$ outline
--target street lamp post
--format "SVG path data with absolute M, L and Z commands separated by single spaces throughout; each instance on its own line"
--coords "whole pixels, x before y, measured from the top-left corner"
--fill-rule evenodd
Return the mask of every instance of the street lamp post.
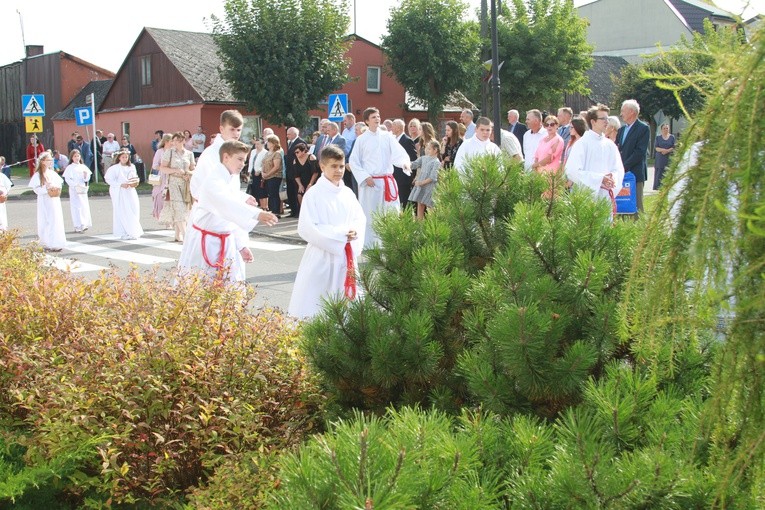
M 492 78 L 491 83 L 492 89 L 492 93 L 494 133 L 494 141 L 496 145 L 500 146 L 501 142 L 500 95 L 499 60 L 498 50 L 497 19 L 497 0 L 491 0 L 491 27 L 492 49 Z

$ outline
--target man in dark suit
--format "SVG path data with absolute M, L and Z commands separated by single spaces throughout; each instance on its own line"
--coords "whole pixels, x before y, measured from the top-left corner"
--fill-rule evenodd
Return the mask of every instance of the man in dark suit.
M 564 142 L 564 151 L 567 146 L 570 140 L 571 121 L 573 117 L 573 112 L 571 108 L 567 107 L 562 107 L 558 109 L 557 116 L 559 123 L 558 134 L 563 138 Z
M 329 120 L 325 118 L 320 120 L 319 127 L 320 136 L 314 142 L 313 152 L 312 153 L 318 161 L 320 152 L 327 144 L 327 131 Z
M 401 119 L 394 119 L 391 132 L 408 154 L 411 162 L 418 158 L 417 152 L 415 147 L 415 143 L 410 137 L 405 134 L 405 122 Z M 415 174 L 409 176 L 405 174 L 402 168 L 394 166 L 394 171 L 393 175 L 397 185 L 399 193 L 399 198 L 402 208 L 407 205 Z
M 295 147 L 301 143 L 306 143 L 299 136 L 299 130 L 295 127 L 289 127 L 287 130 L 287 150 L 285 154 L 286 187 L 287 191 L 287 199 L 290 209 L 290 217 L 295 218 L 299 216 L 299 205 L 297 184 L 295 180 L 296 174 L 294 169 L 295 151 Z
M 327 139 L 326 146 L 331 144 L 337 146 L 345 152 L 346 146 L 346 141 L 339 133 L 339 127 L 337 123 L 333 122 L 329 122 L 327 126 Z
M 518 110 L 512 109 L 507 112 L 508 126 L 508 131 L 515 135 L 518 140 L 522 143 L 524 134 L 527 130 L 527 126 L 519 121 L 519 114 Z
M 640 108 L 636 100 L 628 99 L 621 104 L 621 117 L 625 124 L 618 130 L 616 141 L 621 157 L 625 172 L 632 172 L 636 179 L 637 212 L 635 219 L 643 210 L 643 194 L 644 184 L 647 178 L 647 151 L 650 138 L 650 130 L 647 124 L 638 119 Z

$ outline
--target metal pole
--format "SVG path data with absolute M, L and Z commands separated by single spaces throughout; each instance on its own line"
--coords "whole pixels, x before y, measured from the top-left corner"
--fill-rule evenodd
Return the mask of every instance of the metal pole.
M 98 143 L 96 140 L 97 136 L 96 131 L 95 102 L 94 93 L 90 93 L 91 111 L 91 117 L 93 121 L 94 135 L 93 133 L 94 161 L 94 167 L 95 183 L 98 183 Z
M 491 0 L 491 26 L 492 48 L 492 85 L 493 107 L 494 141 L 497 146 L 501 145 L 501 128 L 500 105 L 500 89 L 499 66 L 497 24 L 497 11 L 496 4 L 497 0 Z

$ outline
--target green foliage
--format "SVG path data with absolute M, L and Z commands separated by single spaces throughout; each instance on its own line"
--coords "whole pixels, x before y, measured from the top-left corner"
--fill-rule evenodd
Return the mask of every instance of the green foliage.
M 639 64 L 631 64 L 625 67 L 615 81 L 613 104 L 620 104 L 627 99 L 636 99 L 649 119 L 660 110 L 667 116 L 677 118 L 698 113 L 704 107 L 706 98 L 714 90 L 710 75 L 716 60 L 710 55 L 710 48 L 735 52 L 741 45 L 741 34 L 735 29 L 728 27 L 715 28 L 709 20 L 704 20 L 704 33 L 694 32 L 690 40 L 683 36 L 681 41 L 668 50 L 659 52 L 651 58 Z
M 328 380 L 331 390 L 344 405 L 382 410 L 391 402 L 418 403 L 427 400 L 430 390 L 443 391 L 455 387 L 453 367 L 457 354 L 462 348 L 458 318 L 464 305 L 464 298 L 469 282 L 461 247 L 453 244 L 450 230 L 445 223 L 429 220 L 418 222 L 409 215 L 378 221 L 378 232 L 385 248 L 366 252 L 368 262 L 362 270 L 361 278 L 366 294 L 363 299 L 349 304 L 345 301 L 333 302 L 326 306 L 322 314 L 304 327 L 304 349 L 313 364 Z
M 20 247 L 10 234 L 0 235 L 0 274 L 5 283 L 0 290 L 0 413 L 26 429 L 24 462 L 32 469 L 43 467 L 87 449 L 76 475 L 62 478 L 63 490 L 73 498 L 87 499 L 92 504 L 166 505 L 183 496 L 184 491 L 203 482 L 228 455 L 251 451 L 268 452 L 295 444 L 318 425 L 317 417 L 322 401 L 294 349 L 296 331 L 277 312 L 265 310 L 253 315 L 247 307 L 253 292 L 190 279 L 169 287 L 167 277 L 134 271 L 124 278 L 106 272 L 90 283 L 60 271 L 41 268 L 41 254 Z M 265 472 L 262 484 L 270 480 Z
M 65 478 L 83 476 L 78 467 L 85 464 L 87 458 L 95 444 L 82 444 L 76 451 L 66 452 L 32 466 L 28 466 L 24 459 L 27 449 L 23 444 L 27 439 L 18 432 L 10 429 L 0 428 L 0 504 L 12 504 L 14 509 L 59 509 L 72 508 L 71 502 L 67 501 L 63 490 Z
M 472 159 L 464 178 L 449 172 L 439 179 L 438 204 L 421 223 L 409 215 L 377 217 L 376 226 L 382 245 L 367 252 L 361 278 L 366 295 L 356 303 L 334 302 L 304 328 L 304 349 L 312 365 L 321 373 L 330 390 L 344 405 L 380 411 L 390 404 L 434 404 L 443 410 L 454 410 L 467 403 L 481 402 L 487 409 L 502 413 L 524 408 L 549 418 L 578 400 L 581 387 L 591 374 L 599 375 L 608 359 L 624 357 L 627 349 L 616 349 L 621 320 L 616 310 L 636 231 L 633 222 L 609 222 L 610 205 L 593 201 L 588 194 L 573 193 L 552 202 L 540 198 L 548 183 L 537 175 L 525 172 L 521 165 L 506 161 L 501 166 L 495 158 Z
M 389 410 L 383 418 L 356 413 L 352 420 L 335 423 L 328 431 L 281 458 L 280 484 L 272 508 L 332 509 L 336 508 L 531 509 L 705 509 L 712 499 L 716 472 L 704 463 L 705 444 L 698 444 L 700 401 L 697 397 L 706 380 L 701 377 L 686 397 L 673 390 L 662 390 L 654 379 L 623 363 L 610 363 L 598 383 L 592 378 L 586 383 L 581 405 L 567 410 L 553 423 L 519 413 L 507 419 L 487 411 L 463 412 L 457 420 L 435 411 L 424 412 L 414 409 Z
M 459 90 L 469 81 L 476 81 L 480 75 L 478 64 L 478 49 L 479 43 L 474 22 L 466 20 L 467 4 L 461 0 L 404 0 L 399 7 L 392 9 L 387 26 L 388 32 L 381 41 L 391 72 L 410 94 L 427 104 L 429 120 L 435 123 L 450 95 Z
M 504 4 L 497 22 L 498 33 L 499 61 L 505 61 L 500 73 L 502 103 L 522 111 L 534 108 L 545 108 L 559 105 L 563 94 L 567 92 L 577 92 L 586 93 L 587 77 L 585 73 L 592 65 L 591 53 L 593 49 L 586 41 L 587 22 L 578 16 L 573 0 L 513 0 Z
M 231 86 L 233 94 L 273 125 L 302 126 L 309 124 L 308 113 L 330 94 L 346 83 L 349 62 L 345 55 L 349 45 L 343 38 L 349 22 L 345 0 L 226 0 L 224 19 L 213 18 L 213 33 L 223 64 L 222 75 Z
M 675 377 L 688 353 L 701 350 L 711 337 L 724 340 L 710 386 L 711 396 L 703 411 L 703 437 L 710 442 L 710 463 L 719 475 L 714 508 L 762 508 L 765 471 L 765 286 L 763 271 L 765 264 L 765 239 L 758 227 L 763 207 L 765 121 L 759 113 L 765 105 L 765 39 L 760 29 L 745 46 L 708 45 L 706 57 L 712 60 L 708 81 L 710 90 L 704 110 L 694 119 L 684 136 L 683 156 L 675 159 L 657 204 L 638 245 L 623 306 L 637 361 L 652 370 L 659 379 Z M 691 146 L 697 157 L 692 165 Z
M 261 449 L 227 456 L 221 465 L 216 469 L 214 474 L 205 485 L 194 489 L 189 496 L 189 504 L 183 508 L 193 509 L 238 510 L 257 510 L 265 507 L 271 496 L 272 491 L 279 486 L 277 465 L 275 463 L 277 456 L 275 450 L 270 452 Z
M 469 294 L 474 307 L 466 315 L 465 324 L 472 347 L 460 358 L 459 366 L 471 391 L 489 409 L 500 413 L 530 408 L 542 415 L 551 417 L 578 400 L 580 389 L 590 374 L 600 375 L 607 360 L 624 354 L 617 352 L 619 319 L 617 312 L 618 298 L 630 260 L 635 231 L 633 223 L 609 221 L 609 208 L 593 200 L 588 192 L 576 192 L 562 200 L 518 204 L 507 224 L 508 236 L 504 246 L 495 254 L 493 263 L 478 276 Z
M 452 422 L 446 415 L 436 412 L 425 413 L 412 409 L 391 411 L 383 418 L 358 414 L 350 421 L 340 421 L 332 425 L 328 433 L 313 438 L 296 453 L 288 455 L 282 461 L 282 490 L 275 493 L 275 503 L 271 508 L 331 509 L 420 508 L 460 510 L 476 510 L 497 508 L 497 487 L 488 488 L 479 482 L 477 470 L 479 466 L 476 440 L 466 435 L 454 434 Z

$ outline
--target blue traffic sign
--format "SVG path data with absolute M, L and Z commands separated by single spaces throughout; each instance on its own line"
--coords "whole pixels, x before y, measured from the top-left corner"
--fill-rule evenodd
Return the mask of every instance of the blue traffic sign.
M 82 107 L 80 108 L 75 108 L 74 111 L 77 126 L 88 125 L 93 125 L 93 120 L 92 111 L 90 107 Z
M 347 94 L 331 94 L 328 98 L 328 118 L 330 121 L 337 122 L 342 121 L 344 117 L 348 112 L 348 98 Z
M 35 116 L 45 116 L 45 98 L 43 94 L 31 94 L 27 95 L 22 95 L 22 114 L 24 117 Z

